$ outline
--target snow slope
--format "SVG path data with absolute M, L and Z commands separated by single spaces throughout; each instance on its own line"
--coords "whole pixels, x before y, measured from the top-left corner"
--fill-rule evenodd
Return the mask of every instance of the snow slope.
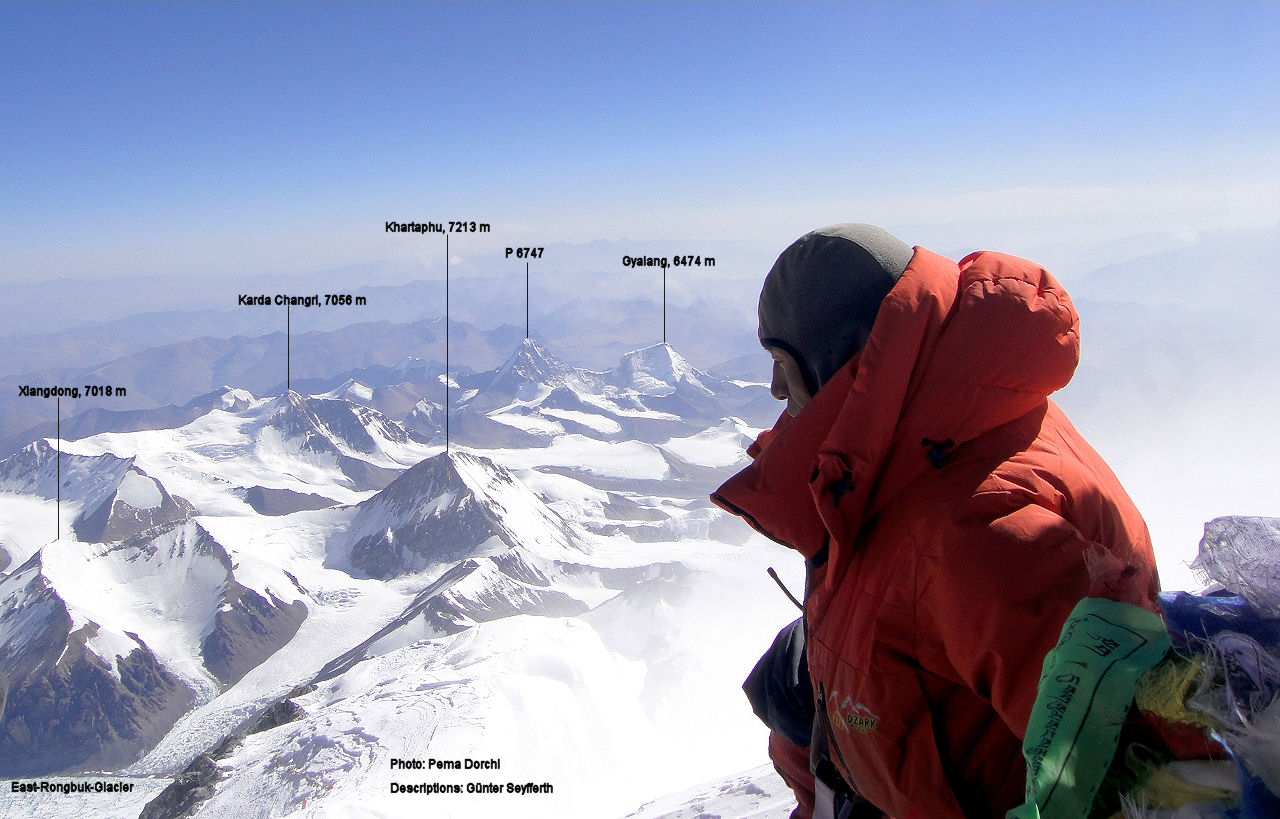
M 78 651 L 99 674 L 121 681 L 143 658 L 176 692 L 164 726 L 102 768 L 135 791 L 92 802 L 95 815 L 306 816 L 625 816 L 650 797 L 760 764 L 765 735 L 736 689 L 769 637 L 795 614 L 763 572 L 781 551 L 709 506 L 705 494 L 735 467 L 755 430 L 733 416 L 745 388 L 695 371 L 667 346 L 638 351 L 608 374 L 573 370 L 535 344 L 525 344 L 492 374 L 458 373 L 452 421 L 477 435 L 444 453 L 434 437 L 442 410 L 419 396 L 422 386 L 353 375 L 328 393 L 258 398 L 227 387 L 204 415 L 178 428 L 100 434 L 63 444 L 64 514 L 78 520 L 89 501 L 142 513 L 185 499 L 185 515 L 116 541 L 51 540 L 51 445 L 37 444 L 0 477 L 0 545 L 17 560 L 0 581 L 0 640 L 45 642 L 53 652 Z M 82 816 L 83 804 L 0 797 L 0 814 Z M 473 770 L 393 768 L 402 759 L 498 762 Z M 460 786 L 461 794 L 392 793 L 392 785 Z M 466 793 L 469 782 L 498 785 L 500 792 Z

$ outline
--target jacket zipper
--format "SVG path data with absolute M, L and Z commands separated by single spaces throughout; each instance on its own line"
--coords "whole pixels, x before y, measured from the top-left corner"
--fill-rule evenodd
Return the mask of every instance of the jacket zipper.
M 842 778 L 852 786 L 851 772 L 838 746 L 837 740 L 831 725 L 826 707 L 826 699 L 825 684 L 820 681 L 818 687 L 820 700 L 818 704 L 821 725 L 825 735 L 824 743 L 827 748 L 834 750 L 835 757 L 841 770 L 839 772 Z

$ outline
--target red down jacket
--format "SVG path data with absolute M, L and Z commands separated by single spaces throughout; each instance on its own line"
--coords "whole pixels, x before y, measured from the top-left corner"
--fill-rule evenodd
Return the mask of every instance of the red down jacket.
M 786 414 L 753 446 L 754 461 L 712 495 L 719 505 L 743 517 L 757 530 L 813 559 L 826 549 L 826 561 L 810 574 L 805 604 L 809 669 L 838 770 L 866 799 L 898 819 L 998 817 L 1022 802 L 1025 777 L 1021 743 L 1036 694 L 1043 657 L 1055 643 L 1069 610 L 1084 596 L 1105 597 L 1157 610 L 1158 579 L 1146 525 L 1114 475 L 1047 396 L 1070 380 L 1079 356 L 1078 317 L 1065 291 L 1047 271 L 1023 259 L 983 251 L 957 263 L 918 247 L 908 268 L 882 304 L 866 346 L 792 418 Z M 774 735 L 770 751 L 802 804 L 795 816 L 806 818 L 812 784 L 804 751 Z

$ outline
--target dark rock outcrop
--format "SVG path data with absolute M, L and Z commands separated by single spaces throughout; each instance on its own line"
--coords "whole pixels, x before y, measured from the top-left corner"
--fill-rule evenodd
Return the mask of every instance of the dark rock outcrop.
M 92 622 L 72 631 L 72 620 L 63 602 L 41 573 L 38 555 L 0 584 L 3 605 L 0 620 L 11 626 L 9 639 L 0 649 L 0 779 L 123 768 L 134 761 L 157 742 L 195 701 L 195 693 L 160 665 L 150 648 L 134 634 L 128 634 L 137 647 L 112 662 L 96 655 L 86 645 L 99 631 Z
M 327 508 L 339 504 L 335 500 L 313 493 L 301 493 L 286 489 L 253 486 L 244 491 L 245 501 L 259 514 L 271 516 L 279 516 L 301 511 Z
M 273 595 L 269 599 L 231 580 L 223 594 L 223 604 L 215 616 L 215 627 L 204 639 L 201 647 L 205 667 L 224 685 L 232 685 L 291 640 L 307 616 L 307 607 L 300 601 L 286 603 Z

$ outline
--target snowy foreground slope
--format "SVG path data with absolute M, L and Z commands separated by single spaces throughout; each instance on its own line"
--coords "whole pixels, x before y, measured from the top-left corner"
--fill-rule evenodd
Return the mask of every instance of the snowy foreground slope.
M 712 816 L 721 819 L 788 819 L 796 804 L 791 792 L 769 763 L 732 776 L 723 778 L 648 803 L 626 819 L 707 819 Z
M 765 735 L 737 689 L 753 661 L 795 611 L 763 572 L 774 563 L 798 586 L 795 560 L 708 504 L 706 494 L 743 463 L 743 448 L 775 408 L 765 388 L 699 373 L 665 344 L 630 354 L 610 373 L 577 371 L 527 341 L 496 372 L 458 375 L 450 400 L 451 445 L 444 449 L 444 389 L 419 365 L 353 379 L 323 394 L 257 398 L 229 387 L 214 409 L 179 428 L 99 433 L 77 441 L 36 441 L 0 464 L 0 777 L 37 790 L 0 789 L 0 816 L 279 816 L 586 817 L 785 816 L 791 807 L 784 787 L 763 764 Z M 41 793 L 42 783 L 88 792 Z

